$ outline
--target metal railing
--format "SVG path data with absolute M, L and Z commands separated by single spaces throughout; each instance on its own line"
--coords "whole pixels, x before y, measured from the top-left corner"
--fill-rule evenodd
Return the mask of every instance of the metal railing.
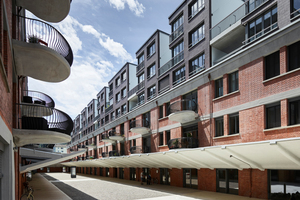
M 147 77 L 147 79 L 149 79 L 153 77 L 154 75 L 155 77 L 155 73 L 151 74 L 150 73 Z
M 144 88 L 145 84 L 145 81 L 143 81 L 140 83 L 131 90 L 128 92 L 128 97 L 129 97 L 135 93 L 143 88 Z
M 136 73 L 137 73 L 144 68 L 144 61 L 142 61 L 136 68 Z
M 68 42 L 67 41 L 59 31 L 52 26 L 51 25 L 39 20 L 25 17 L 16 15 L 18 16 L 15 17 L 18 17 L 25 21 L 26 38 L 26 42 L 29 43 L 38 43 L 38 44 L 46 46 L 52 49 L 58 53 L 66 59 L 70 66 L 72 65 L 73 61 L 73 53 L 71 48 Z
M 45 94 L 40 92 L 34 91 L 25 90 L 24 92 L 23 90 L 23 103 L 31 103 L 45 105 L 43 106 L 54 108 L 55 106 L 54 100 L 49 96 Z
M 254 11 L 255 10 L 264 3 L 268 1 L 270 0 L 264 0 L 256 1 L 258 0 L 252 2 L 253 7 L 252 7 L 250 11 L 250 9 L 249 0 L 245 2 L 245 14 L 248 14 Z
M 149 100 L 155 97 L 156 97 L 156 93 L 153 94 L 149 96 L 148 96 L 147 100 Z
M 110 105 L 109 107 L 105 109 L 105 113 L 108 113 L 113 110 L 113 105 Z
M 118 151 L 116 150 L 112 150 L 114 151 L 109 151 L 109 157 L 115 157 L 120 156 L 125 154 L 122 154 Z
M 161 94 L 169 90 L 170 88 L 169 84 L 168 86 L 165 87 L 159 90 L 158 93 Z
M 184 51 L 182 51 L 174 57 L 161 67 L 160 67 L 158 71 L 158 75 L 160 76 L 166 72 L 170 69 L 172 68 L 184 59 Z
M 300 8 L 296 10 L 297 11 L 292 12 L 290 16 L 291 20 L 292 20 L 298 16 L 300 15 Z
M 211 40 L 228 28 L 232 25 L 234 24 L 244 16 L 245 16 L 245 4 L 242 5 L 226 17 L 212 28 L 211 27 L 210 34 L 210 38 Z
M 21 118 L 19 118 L 19 126 L 18 124 L 19 129 L 43 130 L 54 131 L 70 135 L 73 129 L 73 121 L 70 117 L 70 116 L 63 112 L 54 108 L 47 107 L 39 105 L 17 104 L 17 109 L 21 114 Z
M 205 38 L 205 33 L 203 33 L 201 37 L 200 35 L 196 40 L 192 41 L 193 42 L 189 44 L 189 48 L 193 47 L 195 45 Z
M 98 114 L 98 115 L 94 117 L 94 121 L 98 120 L 100 118 L 100 114 Z
M 180 100 L 175 102 L 171 104 L 170 105 L 168 109 L 168 113 L 174 113 L 180 111 L 187 110 L 191 110 L 197 112 L 197 107 L 198 107 L 196 102 L 194 100 L 186 99 L 182 99 L 184 100 Z
M 185 77 L 185 76 L 181 77 L 180 79 L 176 80 L 173 82 L 173 86 L 175 86 L 182 82 L 186 80 Z
M 150 150 L 151 148 L 147 146 L 141 147 L 143 146 L 134 146 L 130 147 L 130 150 L 129 150 L 131 154 L 147 153 L 148 153 L 152 152 Z
M 109 134 L 107 133 L 103 134 L 102 135 L 102 140 L 105 139 L 109 139 Z
M 133 128 L 139 128 L 141 127 L 150 128 L 150 124 L 148 120 L 142 119 L 136 119 L 138 120 L 134 120 L 130 122 L 130 129 Z
M 189 75 L 190 77 L 201 71 L 205 69 L 205 66 L 204 65 L 200 66 L 192 66 L 196 68 L 195 69 L 189 73 Z
M 183 138 L 178 138 L 172 139 L 168 141 L 168 145 L 169 149 L 187 148 L 197 148 L 198 146 L 198 140 L 192 137 L 181 137 Z
M 243 40 L 243 45 L 245 45 L 253 42 L 262 37 L 262 36 L 275 29 L 278 28 L 278 23 L 276 23 L 278 22 L 274 23 L 268 27 L 257 33 L 244 41 Z
M 102 155 L 102 157 L 108 157 L 109 156 L 108 152 L 104 152 L 100 155 Z
M 174 31 L 173 31 L 169 37 L 169 43 L 171 43 L 181 35 L 184 33 L 184 28 L 183 24 L 181 25 Z
M 196 15 L 204 8 L 204 3 L 202 6 L 198 7 L 198 8 L 195 12 L 191 13 L 191 14 L 188 18 L 188 20 L 190 20 Z
M 118 132 L 114 130 L 110 131 L 109 131 L 108 135 L 110 136 L 108 137 L 115 136 L 124 136 L 124 131 L 120 131 Z
M 154 55 L 156 51 L 154 51 L 150 52 L 147 56 L 147 58 L 149 58 L 153 55 Z

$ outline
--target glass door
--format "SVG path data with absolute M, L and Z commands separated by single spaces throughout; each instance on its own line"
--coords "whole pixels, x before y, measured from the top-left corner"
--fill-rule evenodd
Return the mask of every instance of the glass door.
M 160 168 L 160 184 L 166 185 L 170 185 L 170 183 L 171 179 L 170 181 L 169 169 L 165 168 Z
M 197 189 L 198 187 L 198 170 L 196 169 L 183 169 L 183 182 L 184 180 L 183 185 L 184 187 Z
M 239 190 L 238 181 L 238 170 L 236 169 L 217 169 L 217 192 L 233 194 L 238 194 L 238 188 Z
M 119 168 L 119 179 L 124 179 L 124 168 Z

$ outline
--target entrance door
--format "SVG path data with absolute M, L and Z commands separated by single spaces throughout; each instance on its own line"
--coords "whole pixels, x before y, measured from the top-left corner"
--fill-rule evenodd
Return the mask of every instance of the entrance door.
M 94 175 L 97 175 L 97 167 L 94 167 Z
M 103 176 L 103 169 L 104 168 L 100 167 L 100 176 Z
M 106 173 L 105 176 L 108 177 L 109 177 L 109 168 L 104 168 L 106 169 Z
M 117 178 L 117 168 L 113 168 L 114 172 L 114 178 Z
M 160 168 L 160 184 L 166 185 L 170 185 L 170 181 L 172 180 L 170 180 L 169 169 L 167 168 Z
M 144 180 L 145 183 L 148 178 L 149 173 L 150 175 L 150 169 L 148 168 L 143 168 Z
M 119 179 L 124 179 L 124 168 L 119 168 Z
M 196 169 L 183 169 L 183 185 L 184 187 L 198 189 L 198 170 Z
M 130 168 L 130 180 L 136 180 L 136 169 L 134 168 Z
M 238 170 L 236 169 L 218 169 L 216 170 L 217 176 L 217 192 L 225 193 L 236 194 L 238 195 L 238 188 L 239 190 L 238 181 Z

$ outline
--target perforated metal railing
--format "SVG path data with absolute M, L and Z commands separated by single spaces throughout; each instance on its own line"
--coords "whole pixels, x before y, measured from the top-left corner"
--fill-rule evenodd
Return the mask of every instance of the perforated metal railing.
M 168 113 L 174 113 L 180 111 L 187 110 L 191 110 L 197 112 L 197 104 L 194 100 L 186 99 L 182 99 L 184 100 L 180 100 L 175 102 L 171 104 L 170 105 L 168 108 Z
M 183 138 L 178 138 L 172 139 L 168 141 L 168 145 L 169 149 L 187 148 L 197 148 L 198 146 L 198 140 L 192 137 L 181 137 Z
M 130 122 L 130 128 L 139 128 L 143 127 L 150 128 L 150 124 L 148 120 L 142 119 L 136 119 L 138 120 L 134 120 Z
M 45 107 L 50 107 L 54 108 L 55 106 L 54 100 L 49 96 L 43 93 L 35 91 L 24 90 L 23 93 L 23 101 L 24 103 L 28 103 L 41 104 L 47 106 Z

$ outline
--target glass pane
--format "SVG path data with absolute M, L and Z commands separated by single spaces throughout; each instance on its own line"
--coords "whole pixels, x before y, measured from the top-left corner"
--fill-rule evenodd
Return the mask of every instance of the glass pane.
M 198 170 L 196 169 L 191 169 L 191 174 L 190 172 L 191 180 L 191 187 L 195 189 L 198 189 L 198 172 L 197 174 Z

